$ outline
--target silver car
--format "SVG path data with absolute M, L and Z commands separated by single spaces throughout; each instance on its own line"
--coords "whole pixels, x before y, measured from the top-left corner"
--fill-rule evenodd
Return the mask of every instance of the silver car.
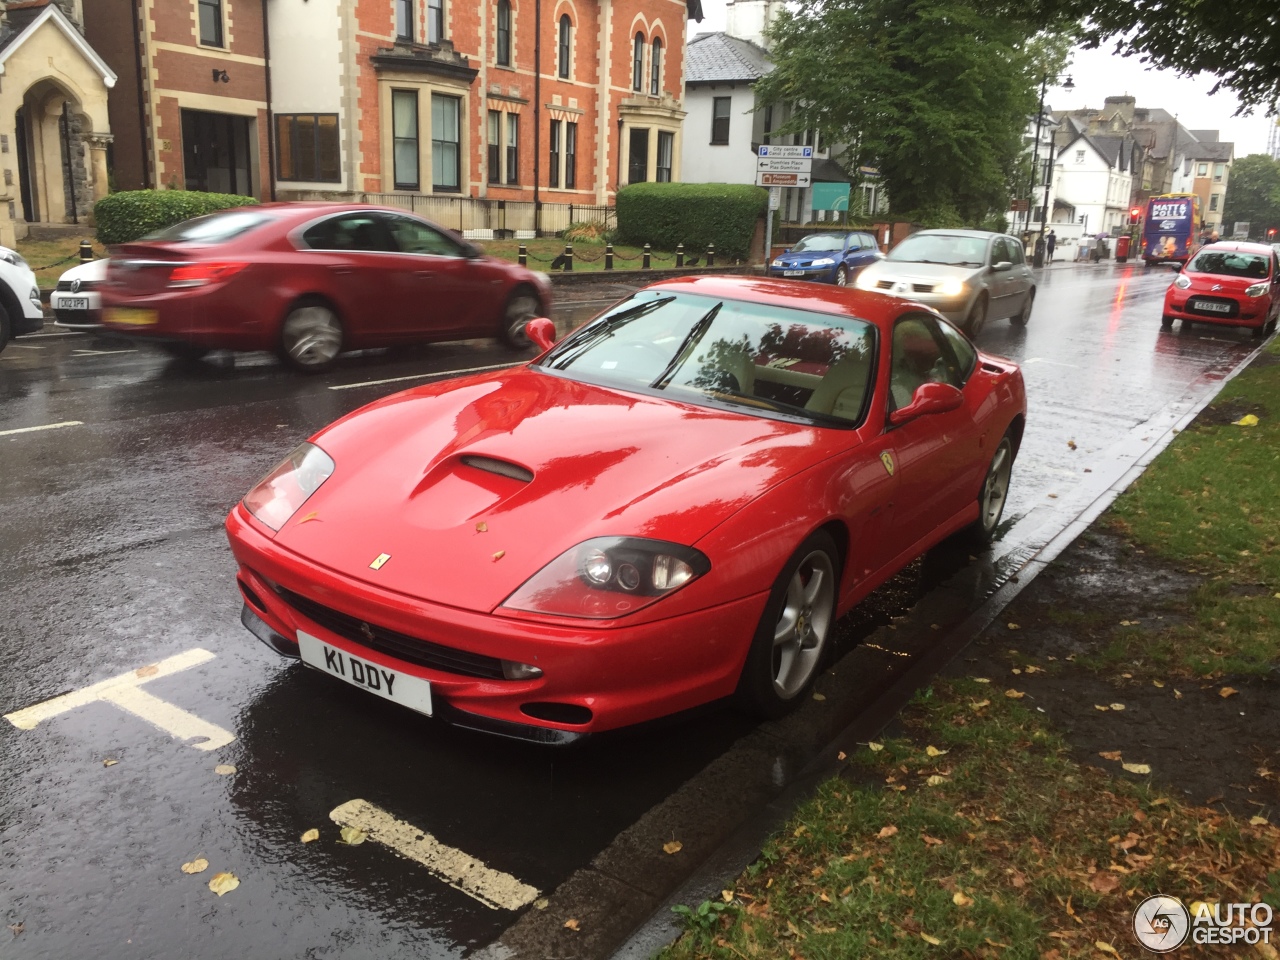
M 893 248 L 885 258 L 870 265 L 856 277 L 857 288 L 888 293 L 919 302 L 933 308 L 974 337 L 989 319 L 1009 319 L 1016 325 L 1025 325 L 1031 314 L 1035 293 L 1034 278 L 1020 241 L 1010 236 L 987 231 L 936 229 L 916 232 Z

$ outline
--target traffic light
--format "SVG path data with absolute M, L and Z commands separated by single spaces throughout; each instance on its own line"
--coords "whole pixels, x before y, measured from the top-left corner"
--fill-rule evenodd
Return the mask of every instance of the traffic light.
M 1273 240 L 1277 233 L 1277 228 L 1269 228 L 1267 231 L 1267 235 L 1269 240 Z
M 1130 209 L 1130 225 L 1136 225 L 1140 222 L 1141 208 L 1136 206 L 1131 208 Z

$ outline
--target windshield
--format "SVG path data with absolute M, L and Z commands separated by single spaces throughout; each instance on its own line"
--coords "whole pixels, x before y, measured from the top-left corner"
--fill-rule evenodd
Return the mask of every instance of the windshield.
M 142 237 L 143 241 L 186 242 L 212 244 L 224 242 L 241 235 L 271 220 L 269 214 L 251 209 L 237 209 L 232 211 L 219 212 L 191 219 L 157 230 Z
M 982 237 L 940 234 L 915 234 L 902 241 L 887 256 L 887 260 L 922 263 L 934 263 L 965 266 L 981 266 L 986 262 L 987 240 Z
M 823 421 L 847 427 L 861 421 L 873 375 L 875 328 L 865 321 L 753 303 L 653 289 L 637 293 L 563 341 L 539 365 L 588 382 L 642 392 L 657 391 L 673 399 L 716 406 L 726 405 L 757 415 Z
M 1247 279 L 1267 279 L 1270 274 L 1270 258 L 1260 254 L 1246 253 L 1231 251 L 1210 251 L 1201 251 L 1186 267 L 1186 271 Z
M 844 236 L 837 234 L 815 234 L 804 237 L 792 248 L 792 252 L 833 251 L 839 251 L 843 249 L 844 241 Z

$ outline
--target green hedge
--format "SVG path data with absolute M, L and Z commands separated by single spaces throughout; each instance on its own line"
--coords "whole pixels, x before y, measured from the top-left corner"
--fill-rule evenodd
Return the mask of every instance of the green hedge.
M 258 203 L 256 199 L 246 196 L 175 190 L 142 190 L 112 193 L 97 201 L 93 209 L 99 243 L 110 245 L 130 242 L 154 231 L 196 216 L 238 206 Z
M 717 256 L 746 258 L 757 220 L 765 214 L 768 200 L 767 190 L 750 185 L 682 183 L 637 183 L 620 188 L 616 199 L 619 242 L 641 245 L 647 242 L 657 249 L 672 250 L 681 242 L 689 254 L 699 253 L 713 242 Z

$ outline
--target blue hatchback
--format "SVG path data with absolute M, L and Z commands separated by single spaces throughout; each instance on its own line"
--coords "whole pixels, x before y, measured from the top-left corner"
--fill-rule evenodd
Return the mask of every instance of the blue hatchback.
M 770 263 L 768 272 L 770 276 L 834 283 L 841 286 L 849 285 L 862 269 L 883 257 L 872 234 L 864 231 L 849 232 L 829 232 L 809 234 Z

